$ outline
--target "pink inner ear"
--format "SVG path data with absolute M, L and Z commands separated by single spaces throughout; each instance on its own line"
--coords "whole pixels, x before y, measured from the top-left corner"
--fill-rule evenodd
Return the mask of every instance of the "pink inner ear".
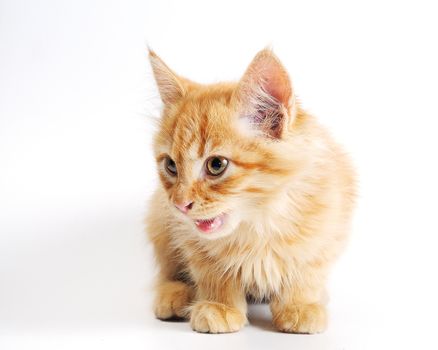
M 276 100 L 288 108 L 289 101 L 292 93 L 291 89 L 291 85 L 287 74 L 284 70 L 279 63 L 274 60 L 270 60 L 270 62 L 258 62 L 262 64 L 259 72 L 261 80 L 260 84 L 265 92 L 272 96 Z

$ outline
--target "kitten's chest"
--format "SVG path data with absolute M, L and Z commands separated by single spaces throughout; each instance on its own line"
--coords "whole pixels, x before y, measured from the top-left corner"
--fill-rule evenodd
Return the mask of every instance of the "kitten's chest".
M 250 293 L 258 298 L 262 298 L 274 293 L 278 292 L 281 287 L 290 284 L 294 274 L 295 264 L 291 247 L 285 246 L 280 246 L 274 242 L 265 242 L 253 243 L 228 250 L 228 254 L 222 256 L 222 260 L 220 263 L 225 271 L 232 273 L 246 289 Z

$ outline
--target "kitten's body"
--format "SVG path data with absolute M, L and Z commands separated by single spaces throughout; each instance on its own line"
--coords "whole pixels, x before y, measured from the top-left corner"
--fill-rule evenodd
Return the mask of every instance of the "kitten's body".
M 153 53 L 151 58 L 158 84 L 165 105 L 161 127 L 155 141 L 156 160 L 161 164 L 164 156 L 174 158 L 179 173 L 172 178 L 160 168 L 162 184 L 153 197 L 147 222 L 149 235 L 153 243 L 160 268 L 155 306 L 155 312 L 158 318 L 190 317 L 192 326 L 196 331 L 217 333 L 235 331 L 246 323 L 246 296 L 269 300 L 276 328 L 288 332 L 312 333 L 321 331 L 326 327 L 325 286 L 328 269 L 345 244 L 353 204 L 354 184 L 353 173 L 349 161 L 340 148 L 317 122 L 297 105 L 293 96 L 288 78 L 280 63 L 270 51 L 264 51 L 255 58 L 240 84 L 221 84 L 202 86 L 177 77 Z M 199 175 L 205 160 L 212 155 L 224 155 L 230 162 L 226 173 L 217 179 Z M 280 114 L 262 112 L 263 123 L 246 123 L 248 118 L 265 106 L 260 100 L 260 91 L 250 90 L 255 85 L 262 85 L 262 92 L 273 96 Z M 225 222 L 218 232 L 207 233 L 198 231 L 193 219 L 210 217 L 226 212 Z M 189 211 L 180 214 L 175 208 L 175 203 L 186 202 L 187 198 L 191 202 Z M 247 107 L 259 98 L 255 108 Z M 189 281 L 179 278 L 183 272 Z M 253 79 L 263 74 L 262 79 Z

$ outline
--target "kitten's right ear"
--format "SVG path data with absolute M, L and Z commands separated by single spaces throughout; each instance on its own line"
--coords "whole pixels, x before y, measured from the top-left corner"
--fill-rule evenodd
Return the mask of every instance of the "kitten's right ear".
M 149 58 L 152 68 L 153 72 L 159 91 L 162 100 L 165 105 L 169 105 L 173 104 L 179 100 L 185 94 L 185 90 L 184 86 L 183 79 L 177 75 L 167 66 L 155 52 L 149 49 Z
M 296 112 L 294 96 L 290 79 L 288 73 L 275 54 L 269 49 L 264 49 L 255 56 L 238 85 L 234 97 L 239 106 L 241 118 L 249 122 L 250 128 L 274 139 L 280 139 L 288 127 L 294 121 Z

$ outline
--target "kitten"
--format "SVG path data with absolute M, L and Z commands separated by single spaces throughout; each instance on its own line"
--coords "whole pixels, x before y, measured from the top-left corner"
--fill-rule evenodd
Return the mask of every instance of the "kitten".
M 302 109 L 295 98 L 288 73 L 271 50 L 265 49 L 258 53 L 238 83 L 198 84 L 175 74 L 152 50 L 149 57 L 164 107 L 158 131 L 154 140 L 154 150 L 161 184 L 151 199 L 147 221 L 147 230 L 154 247 L 159 273 L 156 287 L 155 316 L 160 319 L 179 317 L 190 319 L 191 328 L 199 332 L 222 333 L 239 331 L 247 322 L 247 297 L 269 301 L 275 327 L 280 331 L 296 333 L 315 333 L 323 331 L 327 326 L 326 295 L 325 287 L 329 268 L 344 246 L 348 232 L 355 194 L 354 173 L 348 157 L 316 120 Z

